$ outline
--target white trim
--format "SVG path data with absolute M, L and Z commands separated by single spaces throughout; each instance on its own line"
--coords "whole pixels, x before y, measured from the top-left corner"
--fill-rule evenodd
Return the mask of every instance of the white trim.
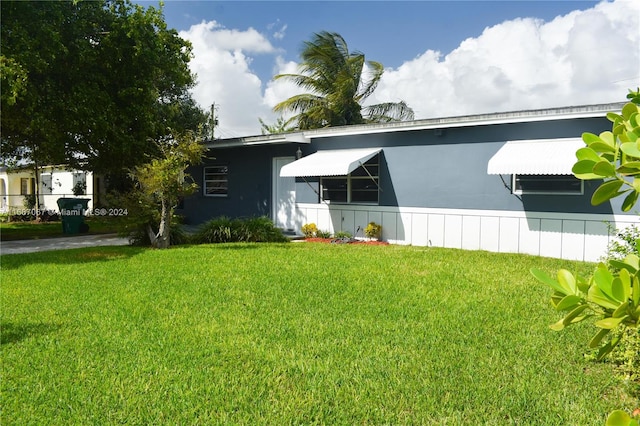
M 607 223 L 621 229 L 633 224 L 640 225 L 640 219 L 637 215 L 533 212 L 518 211 L 421 208 L 345 205 L 334 205 L 298 203 L 296 207 L 296 224 L 298 232 L 304 223 L 316 223 L 319 229 L 332 232 L 345 231 L 353 233 L 359 227 L 364 227 L 370 220 L 381 224 L 383 229 L 382 238 L 394 244 L 424 246 L 445 247 L 474 250 L 485 250 L 494 252 L 527 254 L 572 260 L 597 261 L 606 253 L 607 246 L 614 237 L 607 227 Z
M 257 145 L 291 143 L 310 143 L 311 139 L 342 136 L 361 135 L 406 131 L 427 130 L 444 130 L 452 128 L 518 123 L 565 120 L 584 118 L 605 117 L 607 112 L 620 110 L 625 102 L 582 106 L 574 106 L 536 110 L 483 114 L 454 117 L 448 117 L 389 123 L 345 126 L 308 130 L 294 133 L 243 137 L 241 138 L 210 141 L 204 145 L 208 148 L 224 148 Z

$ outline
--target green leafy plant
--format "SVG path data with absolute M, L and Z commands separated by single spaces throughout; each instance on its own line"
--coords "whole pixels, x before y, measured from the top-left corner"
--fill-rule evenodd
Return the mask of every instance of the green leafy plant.
M 595 326 L 600 329 L 591 340 L 589 344 L 591 348 L 599 348 L 597 359 L 601 360 L 617 346 L 627 327 L 638 329 L 640 325 L 640 257 L 631 254 L 622 260 L 610 260 L 611 264 L 620 271 L 616 274 L 612 273 L 604 263 L 599 264 L 593 276 L 587 280 L 564 269 L 558 270 L 557 279 L 552 278 L 544 272 L 535 268 L 530 271 L 540 281 L 546 284 L 554 290 L 551 300 L 552 304 L 557 311 L 566 312 L 565 317 L 550 327 L 554 330 L 559 331 L 570 325 L 580 322 L 588 318 L 596 317 Z M 604 337 L 609 337 L 604 345 Z
M 536 278 L 553 289 L 552 303 L 556 310 L 568 312 L 564 318 L 551 327 L 556 331 L 590 317 L 597 317 L 595 324 L 600 330 L 589 343 L 591 347 L 600 347 L 597 359 L 602 359 L 614 349 L 625 335 L 624 331 L 626 327 L 637 328 L 640 324 L 640 286 L 639 281 L 640 259 L 637 253 L 640 242 L 631 231 L 623 236 L 627 245 L 617 247 L 631 252 L 621 259 L 615 257 L 609 258 L 608 266 L 601 262 L 590 279 L 578 277 L 563 269 L 558 272 L 556 281 L 539 269 L 530 270 Z M 625 194 L 622 210 L 627 212 L 636 204 L 640 190 L 640 115 L 638 105 L 632 102 L 624 105 L 620 114 L 608 112 L 607 117 L 613 124 L 611 132 L 603 132 L 598 136 L 586 132 L 581 136 L 587 146 L 576 151 L 577 161 L 572 170 L 578 179 L 604 179 L 603 183 L 594 192 L 590 203 L 596 205 Z M 608 336 L 607 342 L 602 345 L 603 339 Z M 628 96 L 633 99 L 635 91 Z
M 286 242 L 288 240 L 269 218 L 265 217 L 242 219 L 231 219 L 225 216 L 216 218 L 203 224 L 192 238 L 192 242 L 198 244 L 217 243 L 240 242 Z
M 319 238 L 331 238 L 331 232 L 322 230 L 318 230 L 315 235 Z
M 353 236 L 350 232 L 346 231 L 339 231 L 335 233 L 334 237 L 340 239 L 349 239 L 353 237 Z
M 382 226 L 374 222 L 370 222 L 366 227 L 364 231 L 366 237 L 374 239 L 379 239 L 381 238 L 382 230 Z
M 627 103 L 622 109 L 621 114 L 611 112 L 607 114 L 607 118 L 613 123 L 612 131 L 603 132 L 598 135 L 590 133 L 584 133 L 582 137 L 587 146 L 578 150 L 576 154 L 578 161 L 574 166 L 572 170 L 576 177 L 585 180 L 604 180 L 594 193 L 591 200 L 593 205 L 597 205 L 619 196 L 625 195 L 622 207 L 622 211 L 629 211 L 636 203 L 640 194 L 640 121 L 639 106 L 634 103 Z
M 621 230 L 615 229 L 609 224 L 609 232 L 616 237 L 608 245 L 605 259 L 623 259 L 629 254 L 635 254 L 640 256 L 640 251 L 639 253 L 637 242 L 640 238 L 640 229 L 635 225 L 631 225 Z
M 315 223 L 309 223 L 304 225 L 303 225 L 301 230 L 302 230 L 303 235 L 307 238 L 311 238 L 315 237 L 318 231 L 318 229 Z
M 638 426 L 638 421 L 634 419 L 627 413 L 621 410 L 616 410 L 609 414 L 607 418 L 605 426 Z

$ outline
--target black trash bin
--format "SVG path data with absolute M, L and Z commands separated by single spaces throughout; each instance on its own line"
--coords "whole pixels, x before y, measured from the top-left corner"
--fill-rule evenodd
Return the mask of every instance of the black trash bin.
M 60 212 L 63 231 L 64 234 L 77 234 L 83 232 L 87 232 L 89 227 L 84 221 L 84 212 L 88 207 L 90 199 L 74 198 L 59 198 L 57 202 Z

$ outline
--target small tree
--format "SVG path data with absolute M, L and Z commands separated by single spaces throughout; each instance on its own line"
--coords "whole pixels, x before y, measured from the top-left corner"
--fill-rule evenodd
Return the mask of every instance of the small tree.
M 181 197 L 191 194 L 196 190 L 197 186 L 185 171 L 191 165 L 200 163 L 204 152 L 204 146 L 198 142 L 193 133 L 188 133 L 159 146 L 162 156 L 136 168 L 132 174 L 137 184 L 131 198 L 137 202 L 137 213 L 138 219 L 145 228 L 153 247 L 158 248 L 167 248 L 170 244 L 170 233 L 172 217 Z
M 612 351 L 624 336 L 623 332 L 628 326 L 637 330 L 640 326 L 640 258 L 632 252 L 623 259 L 609 259 L 608 264 L 600 263 L 593 276 L 588 279 L 577 277 L 565 270 L 560 270 L 555 280 L 541 270 L 531 269 L 535 277 L 555 290 L 552 299 L 553 306 L 559 311 L 564 311 L 568 314 L 551 328 L 558 330 L 591 317 L 597 318 L 595 325 L 600 329 L 590 343 L 590 347 L 600 347 L 598 359 L 602 359 Z M 625 194 L 621 210 L 628 211 L 636 204 L 640 191 L 640 107 L 631 101 L 623 107 L 621 114 L 608 112 L 607 116 L 613 123 L 612 132 L 603 132 L 599 135 L 584 133 L 582 137 L 587 146 L 576 151 L 577 162 L 573 168 L 574 175 L 581 179 L 605 179 L 592 196 L 592 204 L 596 205 Z M 637 99 L 637 92 L 630 92 L 629 99 Z M 635 240 L 636 247 L 640 247 L 640 240 Z

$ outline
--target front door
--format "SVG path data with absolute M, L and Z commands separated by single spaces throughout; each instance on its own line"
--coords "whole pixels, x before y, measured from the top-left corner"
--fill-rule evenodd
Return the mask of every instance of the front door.
M 273 159 L 273 195 L 274 199 L 272 204 L 274 209 L 273 214 L 273 219 L 276 226 L 286 231 L 295 231 L 295 177 L 280 177 L 280 171 L 282 167 L 294 161 L 295 157 L 279 157 Z

